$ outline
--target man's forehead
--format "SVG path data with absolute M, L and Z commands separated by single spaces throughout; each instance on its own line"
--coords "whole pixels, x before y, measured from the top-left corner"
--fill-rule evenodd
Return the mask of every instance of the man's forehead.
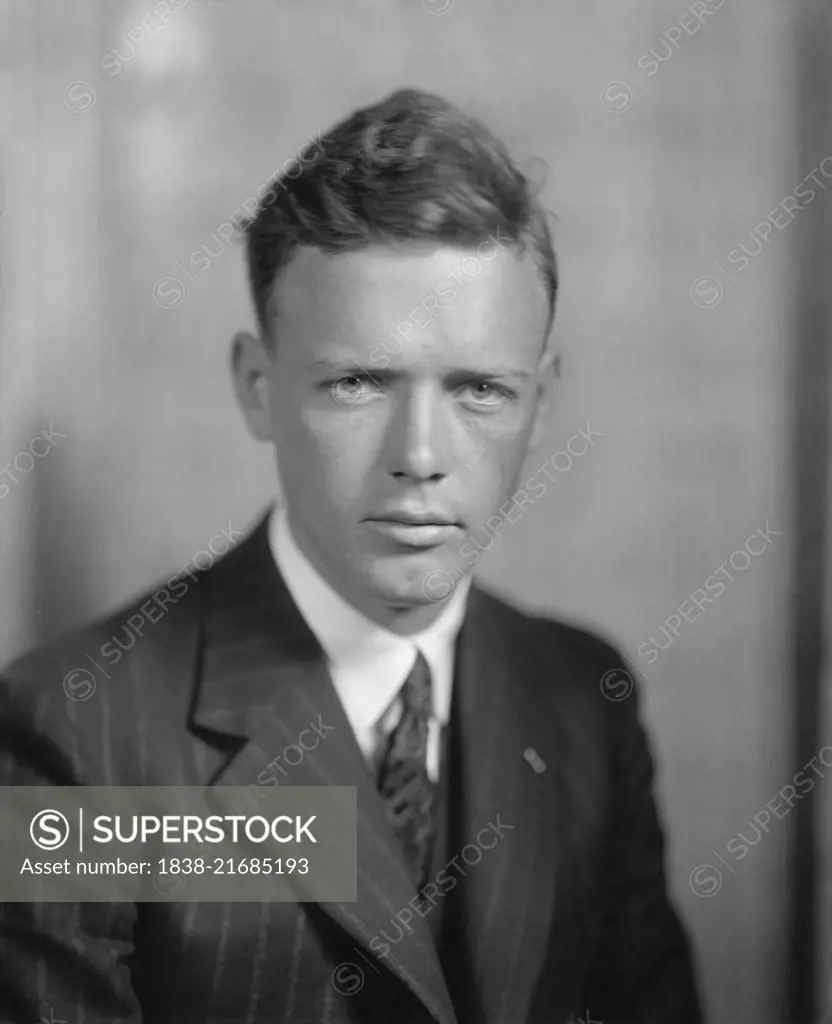
M 306 322 L 336 321 L 347 332 L 353 324 L 364 329 L 371 320 L 380 331 L 391 330 L 409 317 L 422 328 L 428 320 L 443 321 L 450 327 L 456 321 L 475 327 L 477 321 L 511 320 L 547 317 L 547 301 L 542 280 L 530 253 L 518 253 L 504 246 L 490 245 L 476 248 L 441 245 L 414 252 L 388 246 L 375 246 L 357 251 L 332 255 L 307 247 L 300 249 L 277 279 L 274 296 L 276 316 Z

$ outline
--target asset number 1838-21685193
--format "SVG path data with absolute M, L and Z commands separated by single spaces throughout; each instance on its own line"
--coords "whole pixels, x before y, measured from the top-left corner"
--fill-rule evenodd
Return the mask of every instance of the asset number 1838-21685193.
M 180 858 L 159 858 L 158 863 L 158 875 L 238 874 L 267 875 L 274 874 L 281 875 L 294 873 L 304 875 L 308 873 L 308 858 L 214 858 L 212 859 L 184 857 Z

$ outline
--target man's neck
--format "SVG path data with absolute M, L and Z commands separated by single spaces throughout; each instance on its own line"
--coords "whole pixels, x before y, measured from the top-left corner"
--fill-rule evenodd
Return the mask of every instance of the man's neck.
M 404 636 L 422 632 L 431 626 L 446 608 L 446 602 L 434 602 L 424 605 L 406 607 L 380 604 L 375 602 L 365 608 L 359 607 L 350 596 L 341 594 L 367 617 L 389 631 Z

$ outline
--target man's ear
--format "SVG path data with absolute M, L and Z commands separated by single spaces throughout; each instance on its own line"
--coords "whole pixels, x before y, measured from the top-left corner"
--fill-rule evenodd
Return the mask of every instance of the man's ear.
M 272 356 L 261 339 L 248 331 L 238 331 L 232 340 L 230 351 L 230 367 L 235 394 L 250 433 L 257 439 L 263 441 L 272 441 L 270 401 L 271 389 L 270 374 L 272 367 Z
M 529 451 L 534 450 L 541 442 L 545 436 L 550 426 L 554 402 L 555 380 L 560 377 L 560 356 L 549 341 L 542 357 L 538 372 L 538 387 L 537 406 L 529 442 Z

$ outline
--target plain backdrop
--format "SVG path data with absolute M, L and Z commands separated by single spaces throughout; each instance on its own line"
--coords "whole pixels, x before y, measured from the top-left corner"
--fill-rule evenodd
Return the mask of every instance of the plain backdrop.
M 755 252 L 754 229 L 832 149 L 798 136 L 801 19 L 814 18 L 827 34 L 815 0 L 730 0 L 698 22 L 672 0 L 310 0 L 176 1 L 162 26 L 151 1 L 4 3 L 0 89 L 8 99 L 2 227 L 2 361 L 0 365 L 0 465 L 6 465 L 49 425 L 66 436 L 0 499 L 0 652 L 2 660 L 114 606 L 182 566 L 219 528 L 248 526 L 275 489 L 270 453 L 250 440 L 233 403 L 227 370 L 228 341 L 236 328 L 253 325 L 241 251 L 219 229 L 312 136 L 353 109 L 404 85 L 431 88 L 482 117 L 505 139 L 553 212 L 562 283 L 555 330 L 564 357 L 550 435 L 528 461 L 532 473 L 587 424 L 603 435 L 494 546 L 482 564 L 483 578 L 521 603 L 596 628 L 622 645 L 643 676 L 644 711 L 654 742 L 673 896 L 692 934 L 710 1018 L 713 1022 L 774 1023 L 785 982 L 789 834 L 797 811 L 772 825 L 743 861 L 731 861 L 725 847 L 794 775 L 789 746 L 794 686 L 789 652 L 795 500 L 792 455 L 794 321 L 808 220 L 820 206 L 803 210 L 738 273 L 726 256 L 743 243 Z M 694 623 L 683 621 L 673 644 L 649 667 L 637 651 L 690 594 L 766 523 L 781 533 Z M 702 864 L 720 869 L 722 886 L 711 896 L 698 894 L 690 876 Z M 819 780 L 812 798 L 829 814 L 832 778 Z M 832 934 L 818 936 L 826 977 Z M 825 742 L 832 742 L 832 715 L 827 702 Z M 824 921 L 832 917 L 828 872 Z M 697 31 L 674 31 L 682 18 Z

